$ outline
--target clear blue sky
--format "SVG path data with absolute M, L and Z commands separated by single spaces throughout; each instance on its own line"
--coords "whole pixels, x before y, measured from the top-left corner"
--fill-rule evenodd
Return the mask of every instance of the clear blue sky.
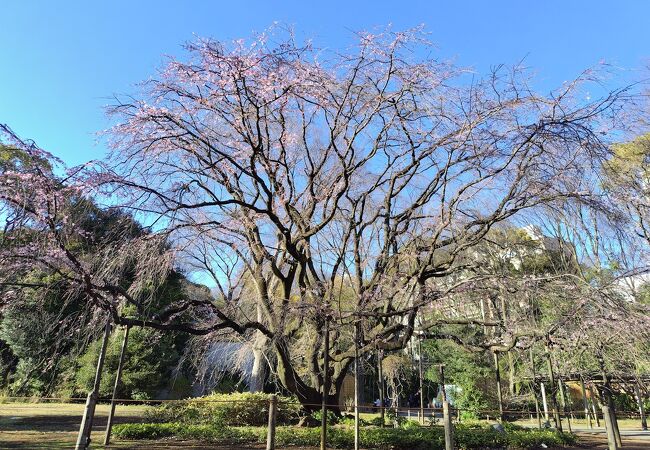
M 3 0 L 0 9 L 0 123 L 7 123 L 22 136 L 32 138 L 71 165 L 102 157 L 105 149 L 95 143 L 94 133 L 107 126 L 102 109 L 112 94 L 134 92 L 134 84 L 152 75 L 165 55 L 181 54 L 180 45 L 195 35 L 224 39 L 247 37 L 255 30 L 260 31 L 277 21 L 293 26 L 299 35 L 311 37 L 319 47 L 341 47 L 350 42 L 351 30 L 364 30 L 392 23 L 396 30 L 424 24 L 439 48 L 441 57 L 454 57 L 461 65 L 473 67 L 480 72 L 500 63 L 515 63 L 525 56 L 527 65 L 535 68 L 540 86 L 554 86 L 603 60 L 628 69 L 640 68 L 650 61 L 650 1 L 559 0 L 411 1 L 211 1 L 121 1 L 53 1 Z

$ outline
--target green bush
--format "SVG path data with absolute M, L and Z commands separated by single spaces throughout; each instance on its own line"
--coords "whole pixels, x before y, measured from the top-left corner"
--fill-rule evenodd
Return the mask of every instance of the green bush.
M 161 424 L 134 424 L 118 425 L 114 427 L 116 437 L 123 439 L 156 439 L 173 437 L 213 442 L 218 441 L 233 443 L 264 443 L 266 438 L 266 427 L 226 427 L 207 424 L 199 425 L 192 425 L 180 423 L 163 423 Z M 501 433 L 489 426 L 478 428 L 472 428 L 459 425 L 456 429 L 456 441 L 458 449 L 513 448 L 519 449 L 540 447 L 542 443 L 549 447 L 559 447 L 575 443 L 575 435 L 546 430 L 514 430 Z M 377 428 L 369 427 L 361 430 L 361 446 L 367 448 L 401 450 L 440 450 L 444 448 L 444 433 L 442 427 L 422 427 L 411 426 L 407 428 Z M 276 429 L 276 444 L 283 446 L 318 446 L 320 439 L 320 428 L 283 427 Z M 349 427 L 333 426 L 328 431 L 328 446 L 341 449 L 354 448 L 353 430 Z
M 386 416 L 390 424 L 395 424 L 399 427 L 403 426 L 405 424 L 408 419 L 402 416 L 398 415 L 397 411 L 396 411 L 392 409 L 388 409 L 386 412 Z
M 184 439 L 189 439 L 214 442 L 218 441 L 237 442 L 257 442 L 262 440 L 266 434 L 264 429 L 260 428 L 256 429 L 252 428 L 231 428 L 206 424 L 198 425 L 192 425 L 180 423 L 155 423 L 151 424 L 122 424 L 116 425 L 113 429 L 114 436 L 120 439 L 135 440 L 169 438 L 174 437 Z
M 331 410 L 327 410 L 327 423 L 330 425 L 334 425 L 339 423 L 342 419 L 338 416 L 332 411 Z M 311 415 L 314 420 L 315 421 L 320 424 L 322 420 L 322 412 L 321 410 L 317 410 L 313 412 L 312 411 Z
M 269 395 L 262 393 L 233 393 L 229 394 L 215 394 L 186 401 L 173 402 L 151 409 L 145 413 L 145 419 L 152 422 L 225 425 L 242 426 L 263 426 L 268 422 Z M 278 403 L 277 420 L 279 424 L 295 424 L 299 419 L 301 408 L 296 399 L 288 397 L 278 397 Z
M 385 425 L 385 420 L 380 415 L 379 417 L 375 417 L 370 421 L 370 425 L 380 427 Z

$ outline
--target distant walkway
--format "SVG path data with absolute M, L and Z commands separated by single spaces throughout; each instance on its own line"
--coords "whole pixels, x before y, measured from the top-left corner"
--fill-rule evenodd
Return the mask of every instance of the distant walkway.
M 607 449 L 607 440 L 605 428 L 596 428 L 592 429 L 581 427 L 574 427 L 572 431 L 580 437 L 581 448 L 596 449 Z M 643 431 L 639 429 L 621 429 L 620 431 L 624 450 L 646 450 L 650 449 L 650 431 Z

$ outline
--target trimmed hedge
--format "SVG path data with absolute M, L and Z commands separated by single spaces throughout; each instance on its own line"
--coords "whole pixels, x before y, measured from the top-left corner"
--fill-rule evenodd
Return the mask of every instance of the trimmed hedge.
M 242 426 L 265 426 L 268 420 L 269 395 L 262 393 L 231 393 L 229 394 L 214 394 L 185 401 L 167 403 L 149 410 L 145 414 L 145 418 L 148 422 L 225 425 Z M 288 397 L 278 397 L 278 403 L 277 420 L 279 424 L 293 424 L 299 420 L 301 409 L 299 402 L 295 399 Z
M 114 427 L 115 437 L 122 439 L 148 439 L 175 438 L 216 442 L 241 443 L 264 443 L 266 438 L 266 429 L 262 427 L 229 427 L 206 424 L 194 425 L 179 423 L 159 423 L 157 424 L 121 424 Z M 491 427 L 471 428 L 460 425 L 456 429 L 456 442 L 459 449 L 499 448 L 537 448 L 544 444 L 549 447 L 561 447 L 575 442 L 575 435 L 548 430 L 510 430 L 502 434 Z M 444 450 L 444 433 L 442 427 L 400 428 L 372 428 L 361 429 L 361 445 L 366 448 L 404 450 Z M 276 441 L 278 445 L 289 446 L 318 446 L 320 441 L 320 428 L 278 427 L 276 431 Z M 328 445 L 334 448 L 346 449 L 353 448 L 353 431 L 346 427 L 331 427 L 328 431 Z

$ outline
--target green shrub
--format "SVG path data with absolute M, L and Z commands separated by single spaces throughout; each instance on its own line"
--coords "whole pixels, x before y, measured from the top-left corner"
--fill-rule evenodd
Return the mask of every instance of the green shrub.
M 145 420 L 153 422 L 174 422 L 192 424 L 198 423 L 203 424 L 243 426 L 263 426 L 268 422 L 269 395 L 262 393 L 232 393 L 230 394 L 215 394 L 186 401 L 173 402 L 151 409 L 145 413 Z M 292 424 L 298 421 L 300 414 L 301 408 L 297 400 L 289 397 L 278 397 L 278 403 L 277 420 L 279 424 Z
M 411 420 L 406 420 L 400 427 L 406 430 L 418 430 L 422 427 L 421 426 L 417 421 Z
M 385 425 L 385 421 L 380 415 L 379 417 L 375 417 L 370 421 L 370 425 L 374 426 L 381 427 Z
M 327 423 L 330 425 L 334 425 L 339 423 L 342 419 L 338 416 L 332 411 L 331 410 L 327 410 Z M 320 424 L 322 419 L 322 412 L 321 410 L 317 410 L 313 412 L 312 411 L 311 415 L 314 420 L 315 421 Z
M 114 427 L 115 437 L 122 439 L 156 439 L 173 437 L 211 442 L 246 443 L 264 443 L 266 438 L 266 427 L 229 427 L 206 424 L 194 425 L 179 423 L 162 423 L 160 424 L 132 424 L 118 425 Z M 457 447 L 461 450 L 495 448 L 511 448 L 516 449 L 537 448 L 544 444 L 549 447 L 559 447 L 575 443 L 575 435 L 546 430 L 515 430 L 501 433 L 488 426 L 477 428 L 458 426 L 455 433 Z M 410 426 L 407 428 L 375 428 L 369 427 L 361 430 L 360 438 L 362 447 L 383 450 L 444 450 L 444 430 L 440 427 L 420 427 Z M 320 439 L 320 427 L 306 428 L 281 426 L 276 429 L 276 443 L 280 446 L 318 446 Z M 328 447 L 345 449 L 353 448 L 354 442 L 353 430 L 348 427 L 334 426 L 328 429 Z
M 181 433 L 183 426 L 177 423 L 145 423 L 143 424 L 118 424 L 113 427 L 113 435 L 118 438 L 123 439 L 137 440 L 142 439 L 156 439 L 177 436 Z
M 388 409 L 386 412 L 386 415 L 388 419 L 391 424 L 395 424 L 399 427 L 401 427 L 408 419 L 404 417 L 399 415 L 396 411 L 392 409 Z

